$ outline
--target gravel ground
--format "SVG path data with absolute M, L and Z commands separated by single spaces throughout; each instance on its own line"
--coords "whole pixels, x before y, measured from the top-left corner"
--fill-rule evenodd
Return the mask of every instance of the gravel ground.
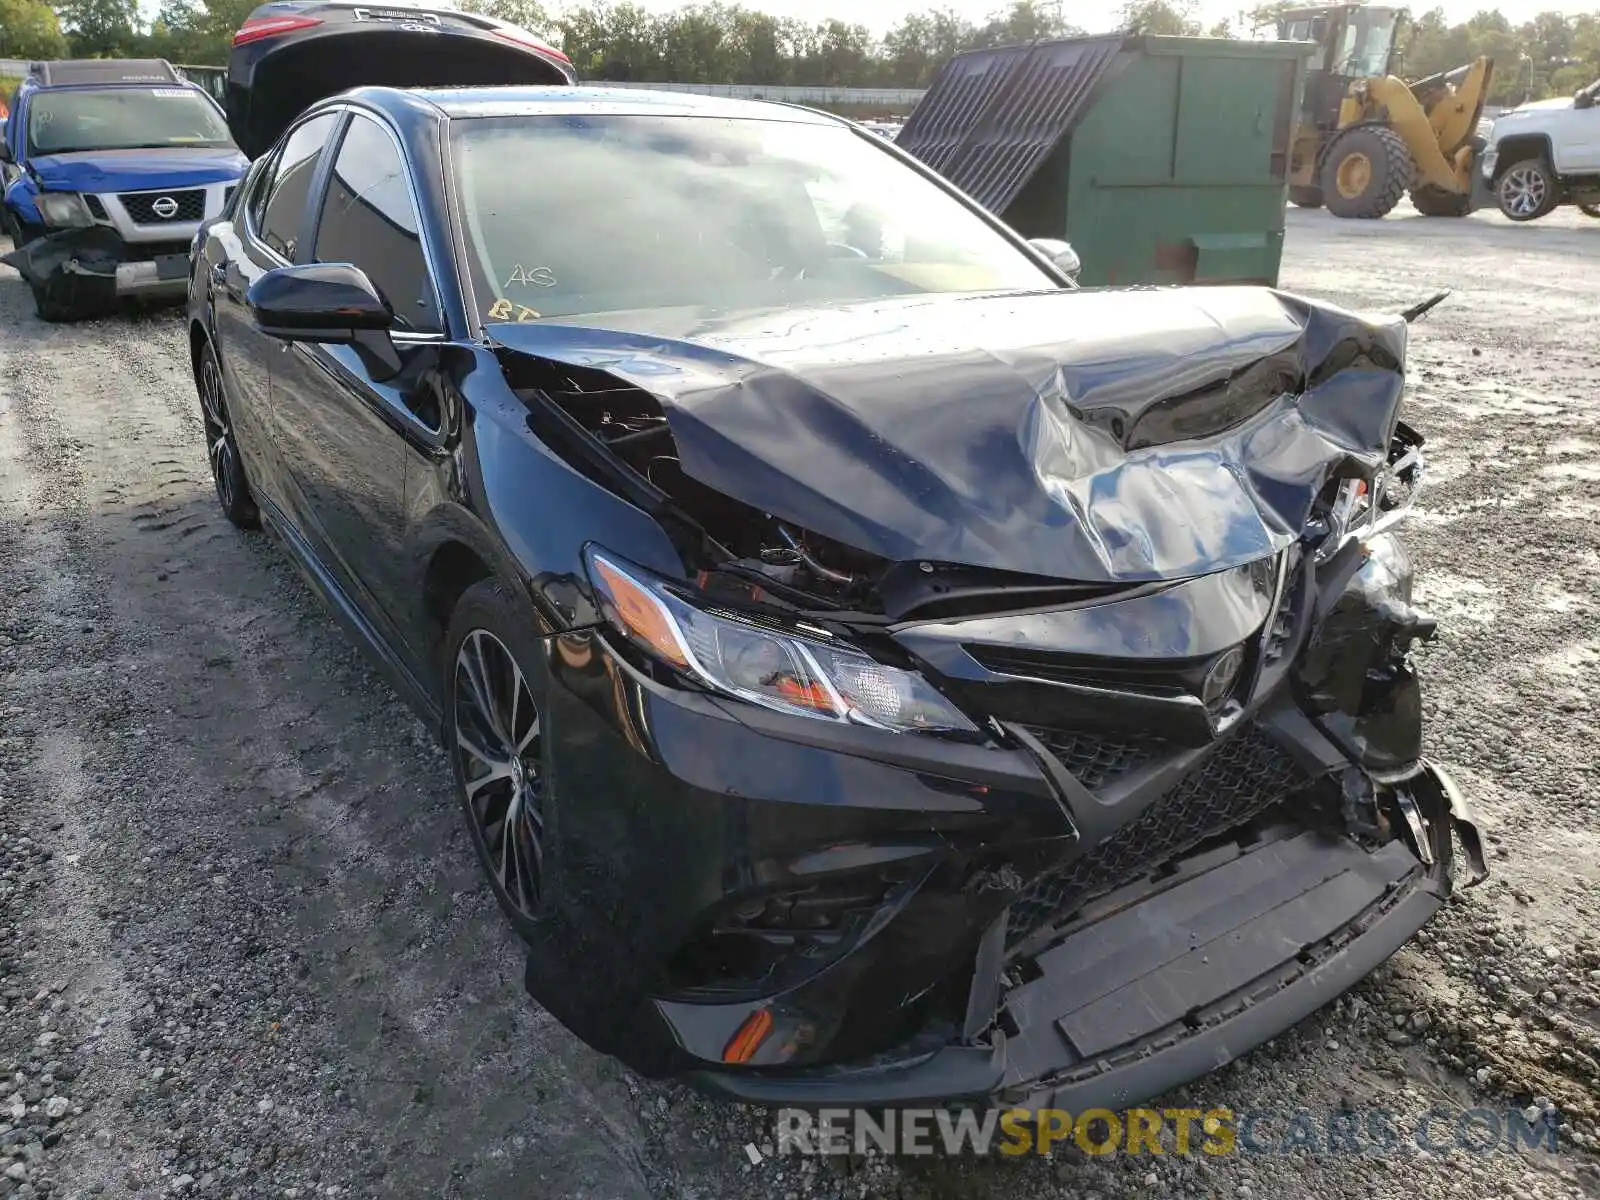
M 1555 1106 L 1565 1115 L 1560 1153 L 1241 1156 L 1088 1160 L 1080 1153 L 1017 1161 L 747 1158 L 772 1135 L 761 1115 L 638 1079 L 580 1044 L 522 994 L 518 951 L 482 883 L 451 799 L 446 763 L 418 724 L 360 659 L 269 539 L 237 535 L 220 517 L 210 487 L 180 318 L 171 313 L 59 327 L 40 324 L 16 275 L 0 274 L 0 1197 L 179 1194 L 200 1197 L 877 1197 L 919 1200 L 1101 1196 L 1543 1197 L 1600 1194 L 1600 770 L 1594 754 L 1600 636 L 1594 580 L 1600 565 L 1600 225 L 1569 210 L 1527 227 L 1482 214 L 1464 221 L 1345 222 L 1292 209 L 1283 286 L 1354 305 L 1395 310 L 1442 286 L 1457 293 L 1415 331 L 1412 416 L 1433 447 L 1433 485 L 1410 529 L 1423 599 L 1445 621 L 1442 642 L 1426 652 L 1433 752 L 1457 769 L 1489 824 L 1495 873 L 1359 989 L 1267 1047 L 1164 1102 L 1276 1110 L 1380 1107 L 1409 1122 L 1432 1106 Z

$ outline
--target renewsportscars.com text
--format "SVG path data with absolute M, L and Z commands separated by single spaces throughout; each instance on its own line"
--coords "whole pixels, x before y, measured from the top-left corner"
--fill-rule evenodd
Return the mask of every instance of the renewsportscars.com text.
M 1456 1150 L 1485 1154 L 1557 1149 L 1558 1114 L 1554 1111 L 1478 1108 L 1459 1110 L 1435 1109 L 1405 1117 L 1384 1109 L 1289 1111 L 1181 1108 L 1094 1109 L 1073 1113 L 1062 1109 L 912 1110 L 886 1111 L 860 1109 L 778 1110 L 774 1118 L 775 1148 L 779 1156 L 796 1154 L 985 1155 L 1049 1154 L 1053 1149 L 1074 1146 L 1090 1155 L 1263 1155 L 1301 1152 L 1371 1156 L 1441 1154 Z

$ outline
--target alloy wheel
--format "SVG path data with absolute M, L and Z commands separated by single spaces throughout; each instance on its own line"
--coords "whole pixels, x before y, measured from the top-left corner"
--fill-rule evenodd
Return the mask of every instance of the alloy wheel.
M 207 352 L 202 357 L 199 390 L 209 458 L 219 498 L 225 510 L 231 510 L 236 503 L 235 488 L 239 473 L 237 466 L 237 454 L 223 396 L 221 377 L 214 354 Z
M 1501 197 L 1508 211 L 1511 215 L 1526 216 L 1539 210 L 1545 202 L 1548 192 L 1548 183 L 1541 171 L 1526 167 L 1512 168 L 1500 184 Z
M 456 654 L 453 677 L 456 756 L 469 813 L 476 826 L 490 870 L 505 897 L 523 915 L 531 918 L 538 905 L 544 844 L 544 798 L 539 715 L 523 673 L 505 644 L 485 629 L 474 629 L 464 638 Z

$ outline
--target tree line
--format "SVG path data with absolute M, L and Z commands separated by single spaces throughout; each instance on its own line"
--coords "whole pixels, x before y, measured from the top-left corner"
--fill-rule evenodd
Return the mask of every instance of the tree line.
M 547 9 L 537 0 L 463 0 L 463 5 L 535 30 L 563 48 L 584 78 L 595 80 L 923 88 L 946 60 L 964 50 L 1081 33 L 1064 15 L 1061 0 L 1017 0 L 979 24 L 943 8 L 912 15 L 880 37 L 861 24 L 842 18 L 813 23 L 780 18 L 737 3 L 695 3 L 661 16 L 625 1 Z M 164 0 L 153 22 L 142 22 L 137 0 L 0 0 L 0 58 L 145 56 L 198 65 L 225 63 L 230 39 L 259 0 Z M 1486 11 L 1453 26 L 1437 8 L 1417 17 L 1402 34 L 1403 73 L 1414 78 L 1461 65 L 1484 53 L 1498 61 L 1492 103 L 1571 93 L 1600 75 L 1600 16 L 1545 13 L 1517 26 L 1497 11 Z M 1207 27 L 1195 18 L 1195 0 L 1129 0 L 1122 12 L 1122 26 L 1140 32 L 1246 38 L 1270 24 L 1284 3 L 1258 5 Z

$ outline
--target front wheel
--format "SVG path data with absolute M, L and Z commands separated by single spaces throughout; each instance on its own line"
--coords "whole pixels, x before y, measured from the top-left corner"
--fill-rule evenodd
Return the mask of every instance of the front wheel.
M 220 367 L 214 348 L 208 340 L 201 349 L 196 381 L 200 399 L 208 454 L 218 500 L 227 519 L 239 529 L 254 529 L 260 526 L 260 515 L 242 462 L 232 424 Z
M 546 829 L 550 806 L 541 714 L 543 667 L 539 644 L 529 631 L 529 623 L 503 584 L 490 578 L 470 587 L 455 608 L 445 640 L 442 665 L 446 742 L 471 840 L 498 903 L 520 935 L 531 942 L 537 936 L 545 891 Z
M 1321 187 L 1328 210 L 1335 216 L 1343 218 L 1378 219 L 1391 212 L 1411 183 L 1415 170 L 1409 151 L 1403 139 L 1393 130 L 1384 126 L 1369 125 L 1351 128 L 1340 134 L 1329 149 L 1322 168 Z
M 46 288 L 36 282 L 30 285 L 35 307 L 36 314 L 41 320 L 52 323 L 69 322 L 79 318 L 79 312 L 70 305 L 51 296 Z
M 1600 203 L 1579 203 L 1575 206 L 1585 215 L 1592 218 L 1600 219 Z
M 1557 182 L 1549 166 L 1542 159 L 1529 159 L 1515 163 L 1504 172 L 1497 185 L 1496 192 L 1500 210 L 1508 219 L 1519 222 L 1532 221 L 1554 210 L 1559 201 Z
M 12 240 L 14 249 L 20 249 L 44 235 L 45 231 L 43 227 L 25 221 L 7 208 L 5 225 L 6 231 Z

